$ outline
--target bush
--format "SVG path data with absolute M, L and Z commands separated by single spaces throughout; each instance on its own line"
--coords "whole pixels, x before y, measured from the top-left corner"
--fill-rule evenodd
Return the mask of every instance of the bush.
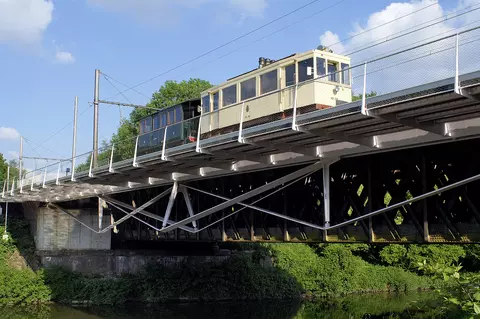
M 401 292 L 430 287 L 432 282 L 428 279 L 408 272 L 398 267 L 388 267 L 370 264 L 358 257 L 353 255 L 349 247 L 335 244 L 317 246 L 317 252 L 310 246 L 299 244 L 270 244 L 266 246 L 271 250 L 275 265 L 296 279 L 306 294 L 315 296 L 348 294 L 358 292 L 369 292 L 382 291 Z
M 11 269 L 2 265 L 0 268 L 0 281 L 2 284 L 2 289 L 0 289 L 0 304 L 32 304 L 46 302 L 50 300 L 50 290 L 44 283 L 42 273 L 36 273 L 28 269 L 22 270 Z

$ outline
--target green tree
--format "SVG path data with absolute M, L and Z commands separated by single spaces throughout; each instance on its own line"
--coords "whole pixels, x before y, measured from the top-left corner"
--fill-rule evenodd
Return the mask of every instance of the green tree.
M 361 99 L 363 98 L 363 94 L 356 94 L 356 95 L 352 93 L 352 101 L 362 100 Z M 370 98 L 371 97 L 377 96 L 377 92 L 375 91 L 371 91 L 370 93 L 366 93 L 366 98 Z
M 128 119 L 123 119 L 121 124 L 116 133 L 113 134 L 110 142 L 103 140 L 98 157 L 98 165 L 105 165 L 110 160 L 111 149 L 108 145 L 115 144 L 114 155 L 114 162 L 132 158 L 134 155 L 136 137 L 139 133 L 138 127 L 138 123 L 140 119 L 156 112 L 156 109 L 161 109 L 169 107 L 191 99 L 200 98 L 200 93 L 213 86 L 210 82 L 196 78 L 192 78 L 187 81 L 178 82 L 170 80 L 166 81 L 157 91 L 153 93 L 151 101 L 146 105 L 154 109 L 137 108 L 132 111 Z M 76 171 L 77 173 L 81 171 L 89 171 L 91 157 L 89 157 L 86 162 L 77 166 Z

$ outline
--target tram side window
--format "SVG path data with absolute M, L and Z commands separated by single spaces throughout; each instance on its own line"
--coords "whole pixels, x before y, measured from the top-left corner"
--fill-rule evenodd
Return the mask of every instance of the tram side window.
M 169 110 L 168 113 L 168 123 L 169 125 L 174 123 L 175 122 L 174 117 L 174 110 Z
M 183 111 L 181 106 L 180 106 L 175 109 L 175 118 L 176 122 L 181 122 L 183 119 Z
M 328 71 L 329 75 L 328 76 L 328 80 L 334 82 L 339 82 L 338 63 L 336 62 L 329 61 L 328 64 Z
M 210 112 L 210 96 L 209 94 L 207 95 L 202 98 L 202 102 L 203 112 L 206 113 Z
M 321 77 L 326 75 L 326 69 L 325 62 L 326 62 L 324 58 L 318 58 L 317 56 L 316 60 L 317 66 L 317 77 Z
M 291 64 L 293 65 L 286 66 L 285 69 L 285 86 L 287 87 L 295 84 L 296 83 L 295 64 Z
M 219 92 L 217 92 L 213 94 L 213 111 L 218 110 L 219 106 Z
M 299 83 L 302 82 L 312 79 L 313 79 L 313 58 L 311 58 L 298 62 L 298 79 Z
M 237 84 L 233 85 L 224 89 L 223 90 L 223 107 L 233 104 L 237 102 L 237 87 L 236 85 Z
M 277 90 L 278 84 L 278 70 L 274 70 L 267 73 L 260 75 L 260 88 L 261 94 L 264 94 L 272 91 Z
M 153 117 L 153 130 L 156 130 L 160 128 L 160 118 L 159 114 L 155 114 Z
M 161 123 L 161 127 L 165 127 L 167 124 L 167 116 L 166 112 L 162 112 L 164 113 L 161 113 L 160 117 Z
M 140 134 L 142 134 L 150 132 L 152 129 L 152 120 L 150 116 L 149 118 L 148 118 L 141 120 L 140 125 Z
M 349 85 L 350 85 L 350 72 L 349 65 L 344 63 L 341 63 L 342 75 L 342 84 Z
M 251 78 L 251 79 L 241 82 L 241 99 L 242 101 L 256 96 L 256 78 Z

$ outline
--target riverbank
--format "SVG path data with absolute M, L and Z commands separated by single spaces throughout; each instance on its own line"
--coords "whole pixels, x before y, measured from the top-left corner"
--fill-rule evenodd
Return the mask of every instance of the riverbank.
M 48 302 L 102 304 L 122 304 L 128 302 L 140 302 L 151 303 L 184 300 L 197 301 L 259 300 L 317 299 L 326 296 L 338 296 L 354 294 L 380 292 L 401 293 L 429 289 L 441 284 L 430 277 L 421 275 L 412 265 L 426 258 L 441 262 L 466 260 L 467 252 L 461 246 L 412 245 L 407 248 L 399 245 L 380 246 L 376 245 L 317 244 L 313 245 L 287 243 L 277 244 L 221 244 L 222 248 L 229 249 L 233 252 L 230 257 L 221 261 L 196 263 L 194 259 L 187 258 L 180 264 L 172 267 L 149 265 L 137 273 L 124 275 L 114 278 L 82 275 L 56 267 L 34 271 L 33 242 L 28 233 L 28 226 L 23 220 L 9 221 L 13 240 L 0 242 L 0 277 L 5 287 L 0 294 L 0 304 L 27 304 Z

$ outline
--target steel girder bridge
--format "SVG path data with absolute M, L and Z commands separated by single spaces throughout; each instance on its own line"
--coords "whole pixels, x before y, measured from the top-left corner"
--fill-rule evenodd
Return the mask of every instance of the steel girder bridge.
M 97 167 L 92 166 L 93 151 L 72 159 L 72 175 L 60 176 L 65 160 L 3 183 L 1 202 L 43 202 L 68 214 L 62 203 L 85 198 L 98 197 L 99 228 L 86 225 L 92 232 L 105 233 L 135 220 L 146 227 L 146 238 L 168 239 L 239 240 L 429 242 L 480 242 L 480 215 L 476 207 L 475 194 L 468 191 L 480 177 L 474 161 L 480 133 L 480 61 L 475 55 L 480 35 L 478 28 L 442 38 L 352 67 L 354 92 L 363 93 L 359 100 L 332 108 L 303 113 L 296 109 L 296 94 L 290 116 L 244 126 L 242 122 L 233 131 L 214 136 L 199 132 L 196 142 L 170 147 L 164 142 L 160 149 L 146 154 L 138 154 L 138 138 L 123 145 L 109 145 L 105 151 L 110 155 Z M 239 176 L 256 180 L 246 189 L 232 193 L 219 190 L 218 183 L 231 188 L 227 181 L 238 182 Z M 298 208 L 307 187 L 319 188 L 314 207 Z M 266 198 L 279 195 L 284 198 L 283 209 L 276 210 L 255 204 Z M 101 225 L 105 202 L 115 217 L 109 225 Z M 118 158 L 118 149 L 133 146 L 132 158 Z M 388 176 L 389 187 L 377 185 L 384 177 L 382 167 L 392 172 Z M 239 227 L 235 219 L 246 212 L 250 214 Z M 82 169 L 75 169 L 75 162 L 84 159 L 88 164 Z M 141 239 L 142 228 L 138 226 L 131 236 Z M 196 121 L 199 125 L 211 114 L 202 114 Z M 368 91 L 377 91 L 377 96 L 365 98 Z M 293 198 L 287 188 L 296 186 Z M 136 196 L 141 205 L 128 202 Z M 304 188 L 298 188 L 298 181 L 304 181 Z M 301 83 L 289 89 L 297 91 Z M 182 205 L 177 199 L 180 193 L 183 199 Z M 201 200 L 199 195 L 215 199 Z

